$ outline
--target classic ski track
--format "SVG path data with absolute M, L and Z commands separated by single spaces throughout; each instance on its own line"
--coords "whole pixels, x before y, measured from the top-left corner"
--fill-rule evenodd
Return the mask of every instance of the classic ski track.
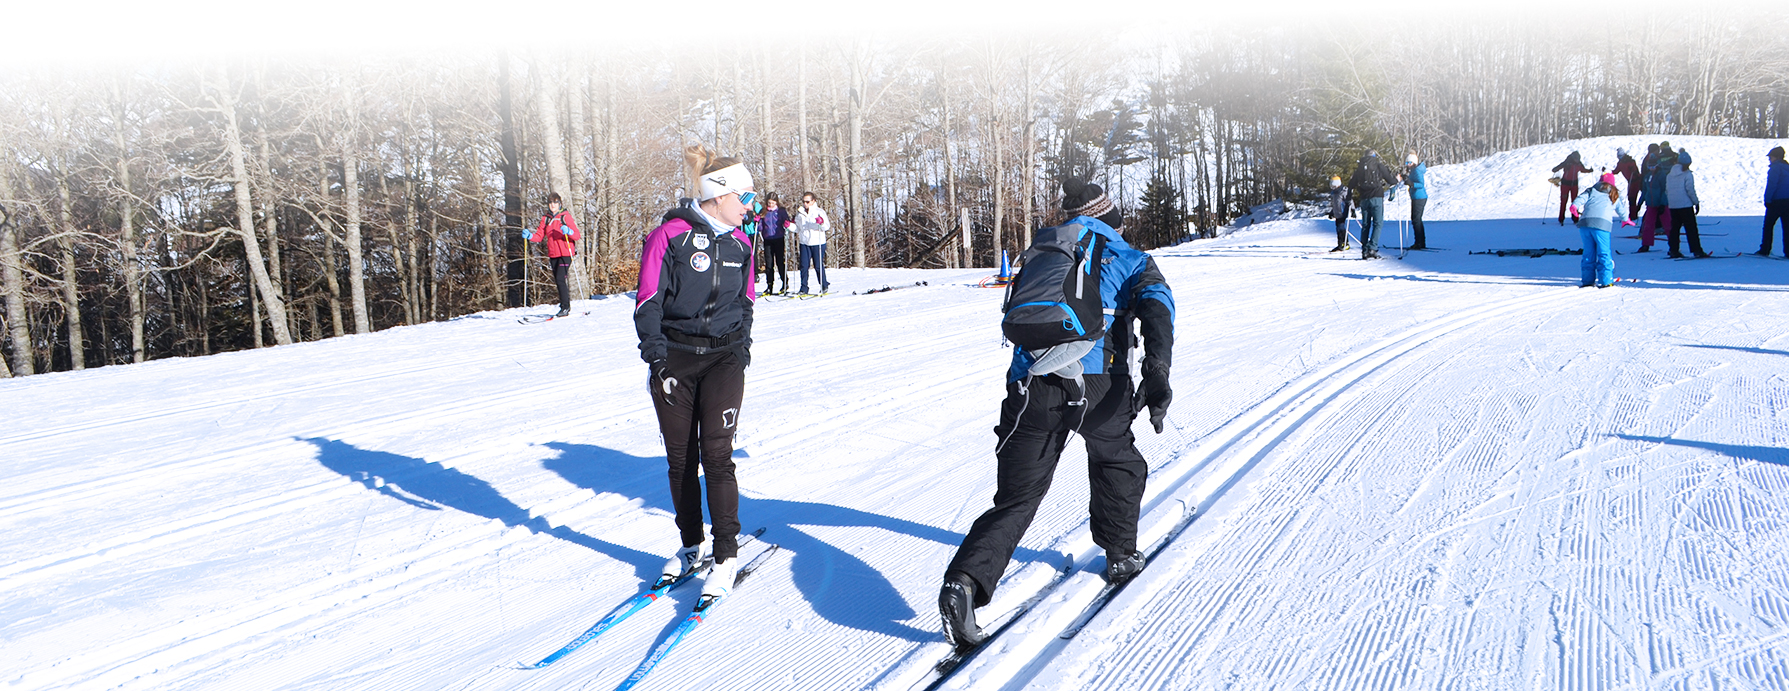
M 51 668 L 65 675 L 83 677 L 64 681 L 83 687 L 92 683 L 115 686 L 140 676 L 146 668 L 161 673 L 186 666 L 226 648 L 247 650 L 261 647 L 247 641 L 301 620 L 312 629 L 357 616 L 374 605 L 355 605 L 374 592 L 389 600 L 420 591 L 460 573 L 465 562 L 482 560 L 494 550 L 476 548 L 481 542 L 515 542 L 510 529 L 485 530 L 490 521 L 431 538 L 393 564 L 371 564 L 322 579 L 281 595 L 183 621 L 182 626 L 211 632 L 199 637 L 172 632 L 151 633 L 98 651 L 59 660 Z M 334 479 L 206 512 L 195 517 L 95 543 L 80 549 L 0 566 L 0 593 L 35 579 L 63 573 L 295 511 L 324 502 L 351 498 L 365 491 L 355 483 Z M 379 429 L 411 418 L 439 419 L 447 409 L 484 410 L 495 404 L 583 386 L 586 382 L 571 380 L 418 410 L 410 410 L 360 422 L 325 436 L 338 436 L 353 430 Z M 890 410 L 925 406 L 940 389 L 914 384 L 893 396 L 870 403 L 822 426 L 832 430 L 862 419 L 887 416 Z M 290 440 L 262 442 L 178 465 L 189 466 L 223 462 Z M 932 339 L 931 348 L 908 352 L 920 358 L 953 348 L 964 330 Z M 490 450 L 478 449 L 436 461 L 450 468 L 487 454 Z M 829 366 L 874 357 L 874 353 L 844 355 L 816 361 Z M 612 421 L 648 411 L 645 403 L 604 416 Z M 553 506 L 584 493 L 578 490 L 540 502 L 535 506 Z M 129 476 L 92 490 L 92 495 L 130 482 Z M 573 426 L 589 429 L 595 422 L 585 419 Z M 575 503 L 558 514 L 575 514 L 579 508 Z M 167 472 L 169 465 L 136 472 Z M 46 498 L 41 495 L 29 504 L 40 505 Z M 805 433 L 797 442 L 819 436 Z M 963 380 L 955 388 L 977 383 Z M 947 305 L 935 311 L 957 311 Z
M 1535 534 L 1552 534 L 1554 526 L 1579 525 L 1576 531 L 1560 531 L 1556 549 L 1572 556 L 1563 587 L 1554 590 L 1550 616 L 1555 626 L 1543 642 L 1537 635 L 1529 640 L 1553 662 L 1561 689 L 1653 688 L 1697 670 L 1735 660 L 1788 636 L 1754 624 L 1755 616 L 1739 603 L 1726 604 L 1689 584 L 1667 587 L 1644 581 L 1674 574 L 1653 564 L 1629 564 L 1619 555 L 1667 553 L 1670 547 L 1614 544 L 1600 538 L 1623 535 L 1601 523 L 1639 516 L 1640 498 L 1632 495 L 1596 506 L 1572 498 L 1601 496 L 1622 479 L 1586 470 L 1568 473 L 1575 485 L 1551 491 L 1553 497 L 1535 497 L 1515 502 L 1522 507 L 1551 506 Z M 1081 680 L 1059 678 L 1056 683 L 1072 688 L 1089 688 L 1088 677 L 1100 677 L 1102 688 L 1184 688 L 1210 682 L 1208 677 L 1175 676 L 1205 665 L 1222 665 L 1221 659 L 1167 661 L 1164 657 L 1199 649 L 1185 641 L 1224 632 L 1217 617 L 1234 622 L 1238 611 L 1275 607 L 1284 594 L 1230 582 L 1195 598 L 1180 597 L 1150 608 L 1181 608 L 1177 623 L 1141 615 L 1118 640 L 1151 640 L 1158 644 L 1133 650 L 1115 642 L 1102 649 L 1098 669 L 1080 670 Z M 1405 644 L 1434 610 L 1419 596 L 1367 602 L 1377 613 L 1344 631 L 1325 636 L 1323 646 L 1300 641 L 1300 649 L 1337 651 L 1327 676 L 1311 678 L 1311 656 L 1285 656 L 1278 665 L 1237 670 L 1225 677 L 1246 685 L 1259 685 L 1270 679 L 1306 679 L 1307 688 L 1403 688 L 1411 685 L 1421 651 Z M 1749 629 L 1761 641 L 1740 651 L 1720 651 L 1688 664 L 1649 626 L 1650 639 L 1632 640 L 1620 637 L 1611 618 L 1628 593 L 1656 593 L 1679 602 L 1667 606 L 1680 611 L 1692 608 L 1682 601 L 1708 598 L 1707 616 L 1729 630 Z M 1344 402 L 1330 417 L 1370 422 L 1339 436 L 1351 440 L 1338 449 L 1323 448 L 1324 456 L 1337 459 L 1368 456 L 1355 448 L 1372 430 L 1397 425 L 1396 402 L 1423 385 L 1437 371 L 1450 369 L 1462 355 L 1455 353 L 1437 363 L 1428 358 L 1403 365 L 1404 372 L 1387 371 L 1370 395 Z M 1297 551 L 1300 531 L 1290 511 L 1274 512 L 1275 499 L 1285 509 L 1314 495 L 1297 486 L 1257 502 L 1251 513 L 1278 519 L 1264 524 L 1256 517 L 1243 554 L 1227 555 L 1224 560 L 1246 565 L 1267 563 L 1266 551 Z M 1550 400 L 1542 422 L 1516 443 L 1525 444 L 1539 435 L 1579 429 L 1545 421 L 1571 417 L 1569 411 L 1592 409 L 1598 418 L 1581 429 L 1630 429 L 1642 420 L 1647 400 L 1619 387 L 1596 403 Z M 1747 555 L 1770 552 L 1758 545 L 1733 545 L 1712 555 L 1702 550 L 1686 550 L 1687 566 L 1700 569 L 1685 581 L 1712 581 L 1728 592 L 1744 591 L 1733 575 L 1757 572 L 1758 565 Z M 1722 492 L 1714 502 L 1691 502 L 1717 534 L 1745 534 L 1738 493 Z M 1470 618 L 1448 623 L 1434 638 L 1446 659 L 1469 660 L 1482 656 L 1483 641 L 1474 640 Z M 1276 466 L 1286 475 L 1302 464 L 1324 475 L 1344 473 L 1333 461 L 1299 454 L 1308 435 L 1296 435 Z M 1377 570 L 1370 567 L 1340 590 L 1368 592 L 1401 584 L 1365 582 Z M 1377 551 L 1381 562 L 1417 550 L 1426 539 L 1415 545 L 1386 544 Z M 1634 666 L 1644 670 L 1650 656 L 1654 676 L 1635 678 L 1610 660 L 1639 660 Z M 1650 596 L 1634 606 L 1648 610 L 1624 615 L 1633 621 L 1657 621 Z M 1574 462 L 1596 448 L 1585 438 L 1573 437 L 1577 449 L 1560 460 Z M 1473 510 L 1449 515 L 1460 521 L 1442 533 L 1485 520 Z M 1479 422 L 1468 435 L 1522 427 Z M 1717 394 L 1716 406 L 1755 398 Z M 1771 419 L 1729 412 L 1712 415 L 1718 419 Z M 1475 449 L 1459 436 L 1449 456 Z M 1390 476 L 1416 477 L 1407 467 L 1391 469 Z M 1439 574 L 1444 581 L 1462 569 L 1442 567 Z M 1498 473 L 1486 465 L 1475 472 L 1494 478 Z M 1746 378 L 1720 383 L 1744 389 Z M 1710 563 L 1724 558 L 1744 563 L 1721 566 Z M 1702 487 L 1730 476 L 1703 477 Z M 1449 563 L 1460 558 L 1459 548 L 1449 548 Z M 1403 462 L 1408 465 L 1424 457 L 1412 453 Z M 1769 474 L 1775 484 L 1785 484 L 1781 474 Z M 1425 589 L 1431 593 L 1443 587 L 1430 581 Z M 1524 656 L 1531 660 L 1542 654 L 1531 651 Z M 1531 456 L 1516 448 L 1514 457 Z M 1492 661 L 1491 668 L 1509 668 Z
M 1158 514 L 1166 503 L 1184 501 L 1202 515 L 1303 424 L 1331 407 L 1344 407 L 1366 394 L 1352 388 L 1395 362 L 1398 357 L 1438 339 L 1483 323 L 1527 305 L 1561 299 L 1557 291 L 1543 290 L 1435 319 L 1384 339 L 1287 383 L 1262 403 L 1237 416 L 1204 439 L 1187 448 L 1151 477 L 1150 490 L 1143 502 L 1145 532 L 1159 528 L 1166 519 Z M 1057 637 L 1098 591 L 1103 579 L 1085 571 L 1097 553 L 1089 536 L 1076 535 L 1075 563 L 1080 572 L 1057 588 L 1048 611 L 1028 612 L 1028 617 L 1044 617 L 1027 632 L 1015 630 L 1021 637 L 1000 642 L 1006 652 L 997 659 L 979 658 L 965 666 L 945 688 L 1019 688 L 1065 648 Z M 1584 300 L 1576 290 L 1563 298 L 1574 302 Z

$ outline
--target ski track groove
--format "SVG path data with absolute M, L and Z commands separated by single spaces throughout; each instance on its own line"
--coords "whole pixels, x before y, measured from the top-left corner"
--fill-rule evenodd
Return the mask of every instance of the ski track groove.
M 1608 669 L 1607 661 L 1627 659 L 1641 665 L 1641 650 L 1654 659 L 1668 658 L 1666 664 L 1652 663 L 1652 669 L 1683 667 L 1667 640 L 1652 635 L 1631 644 L 1615 636 L 1619 628 L 1608 616 L 1622 616 L 1617 603 L 1626 598 L 1610 588 L 1626 582 L 1628 593 L 1661 593 L 1681 600 L 1685 592 L 1644 586 L 1643 565 L 1633 568 L 1618 558 L 1607 538 L 1620 528 L 1604 525 L 1611 520 L 1638 520 L 1639 495 L 1611 496 L 1612 484 L 1632 482 L 1586 462 L 1599 446 L 1594 435 L 1633 430 L 1641 424 L 1652 400 L 1629 391 L 1590 406 L 1597 414 L 1585 428 L 1543 427 L 1514 442 L 1524 447 L 1549 448 L 1549 439 L 1574 430 L 1592 436 L 1566 457 L 1577 468 L 1571 475 L 1580 485 L 1559 495 L 1548 525 L 1575 525 L 1586 532 L 1563 536 L 1558 546 L 1568 552 L 1556 560 L 1570 565 L 1573 587 L 1554 601 L 1563 616 L 1561 634 L 1569 636 L 1557 650 L 1560 688 L 1587 689 L 1627 688 L 1637 682 L 1619 669 Z M 1145 646 L 1135 655 L 1111 654 L 1124 646 L 1107 643 L 1098 669 L 1083 672 L 1106 681 L 1113 688 L 1179 688 L 1200 686 L 1199 678 L 1167 670 L 1152 661 L 1165 650 L 1202 650 L 1183 641 L 1224 633 L 1214 612 L 1240 600 L 1239 611 L 1277 598 L 1275 593 L 1236 594 L 1236 584 L 1228 583 L 1196 600 L 1159 605 L 1161 610 L 1177 611 L 1195 623 L 1176 632 L 1162 632 L 1149 616 L 1137 617 L 1125 639 L 1160 641 L 1164 636 L 1177 639 L 1174 644 Z M 1388 653 L 1389 629 L 1414 628 L 1419 612 L 1404 611 L 1396 616 L 1376 616 L 1354 631 L 1339 655 L 1351 661 L 1340 668 L 1341 675 L 1313 684 L 1309 688 L 1403 688 L 1413 682 L 1417 650 Z M 1481 476 L 1492 470 L 1491 463 L 1498 455 L 1522 455 L 1496 451 L 1497 444 L 1470 444 L 1473 438 L 1496 442 L 1490 431 L 1522 427 L 1485 421 L 1486 412 L 1512 421 L 1534 414 L 1533 398 L 1509 406 L 1481 407 L 1479 422 L 1458 434 L 1445 458 L 1466 460 Z M 1740 494 L 1727 493 L 1688 515 L 1701 517 L 1697 523 L 1674 522 L 1727 536 L 1753 534 L 1745 530 L 1749 516 Z M 1733 578 L 1749 570 L 1718 567 L 1709 558 L 1719 555 L 1740 556 L 1757 551 L 1758 545 L 1730 545 L 1722 551 L 1682 550 L 1693 577 L 1715 582 L 1714 592 L 1736 591 Z M 1722 608 L 1703 602 L 1703 624 L 1710 630 L 1728 629 L 1737 634 L 1748 613 L 1772 609 L 1738 602 Z M 1271 662 L 1263 670 L 1236 670 L 1225 676 L 1210 672 L 1210 679 L 1308 678 L 1285 674 L 1283 664 Z M 1461 648 L 1473 643 L 1463 620 L 1448 626 L 1452 660 L 1473 658 Z M 1749 409 L 1741 413 L 1714 410 L 1707 417 L 1719 419 L 1772 419 L 1760 410 Z M 1716 395 L 1691 390 L 1688 398 L 1700 412 L 1708 412 Z M 1263 563 L 1256 551 L 1223 555 L 1226 560 L 1255 566 Z M 1261 523 L 1251 534 L 1270 540 L 1286 532 Z M 1672 381 L 1673 388 L 1701 379 L 1709 370 Z M 1705 480 L 1694 485 L 1695 497 L 1683 503 L 1692 505 L 1707 489 Z M 1305 486 L 1286 491 L 1315 498 L 1323 495 Z M 1703 415 L 1699 413 L 1672 425 L 1674 434 Z M 1401 592 L 1398 602 L 1409 606 L 1423 597 L 1405 598 Z M 1337 412 L 1342 419 L 1361 419 L 1359 413 Z M 1633 612 L 1638 621 L 1654 620 L 1647 612 Z M 1532 498 L 1519 503 L 1529 508 L 1542 500 Z M 1142 670 L 1132 674 L 1112 674 L 1113 670 Z M 1380 419 L 1366 428 L 1396 422 Z M 1766 476 L 1783 485 L 1781 473 Z M 1263 501 L 1259 510 L 1272 509 L 1272 501 Z M 1299 447 L 1291 439 L 1288 454 Z M 1508 661 L 1491 667 L 1509 669 Z M 1358 448 L 1353 453 L 1377 456 Z M 1363 593 L 1382 590 L 1356 587 Z M 1745 664 L 1763 664 L 1750 657 Z
M 1299 427 L 1333 406 L 1344 407 L 1367 394 L 1354 390 L 1355 386 L 1396 362 L 1398 356 L 1469 327 L 1489 323 L 1493 318 L 1534 303 L 1556 299 L 1556 291 L 1539 291 L 1434 319 L 1358 349 L 1353 353 L 1287 383 L 1266 400 L 1221 426 L 1213 435 L 1196 443 L 1191 453 L 1163 469 L 1174 471 L 1168 478 L 1151 477 L 1151 497 L 1146 496 L 1142 507 L 1146 523 L 1158 508 L 1170 500 L 1187 500 L 1188 489 L 1199 514 L 1204 514 L 1262 460 L 1298 431 Z M 1032 659 L 1019 663 L 1005 662 L 1006 669 L 1018 668 L 1017 673 L 998 681 L 977 677 L 977 673 L 993 664 L 980 657 L 958 672 L 962 679 L 975 679 L 978 687 L 999 683 L 1004 688 L 1019 689 L 1065 646 L 1047 641 Z M 1230 461 L 1206 478 L 1201 471 L 1220 460 Z M 1055 637 L 1056 631 L 1046 629 L 1027 638 Z M 1076 610 L 1084 603 L 1077 599 L 1058 606 Z M 1080 555 L 1076 560 L 1077 568 L 1084 568 L 1091 555 Z M 1008 650 L 1022 643 L 1006 640 Z M 1203 480 L 1198 487 L 1187 487 L 1197 478 Z M 1567 301 L 1583 299 L 1573 294 Z M 1036 610 L 1026 616 L 1038 617 Z M 1345 379 L 1338 385 L 1332 380 Z

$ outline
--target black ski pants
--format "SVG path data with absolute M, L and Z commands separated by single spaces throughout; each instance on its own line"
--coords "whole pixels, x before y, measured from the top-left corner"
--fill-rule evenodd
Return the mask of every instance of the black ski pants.
M 1773 247 L 1773 231 L 1780 225 L 1783 238 L 1783 247 L 1785 256 L 1789 256 L 1789 200 L 1777 200 L 1766 203 L 1766 211 L 1760 248 L 1759 252 L 1765 255 L 1769 255 Z
M 569 284 L 569 271 L 572 261 L 572 257 L 551 257 L 550 261 L 560 305 L 562 311 L 570 311 L 571 299 Z
M 1700 241 L 1696 215 L 1693 207 L 1674 208 L 1670 209 L 1671 219 L 1668 235 L 1668 242 L 1670 254 L 1679 254 L 1680 231 L 1687 231 L 1687 237 L 1689 248 L 1693 254 L 1704 254 Z
M 1413 247 L 1426 248 L 1425 231 L 1423 220 L 1423 215 L 1428 199 L 1413 199 L 1411 201 L 1411 221 L 1414 238 Z
M 976 584 L 975 607 L 986 606 L 1050 486 L 1061 453 L 1070 433 L 1068 382 L 1048 374 L 1010 383 L 996 431 L 997 486 L 993 506 L 975 521 L 946 571 L 967 574 Z M 1128 376 L 1101 375 L 1084 375 L 1087 407 L 1079 432 L 1086 444 L 1090 485 L 1090 521 L 1094 542 L 1109 553 L 1128 555 L 1136 550 L 1140 506 L 1149 469 L 1135 445 L 1131 427 L 1135 414 L 1132 385 Z
M 786 266 L 786 235 L 773 238 L 764 238 L 765 255 L 764 268 L 766 279 L 766 293 L 774 292 L 779 277 L 786 292 L 788 288 L 788 278 Z
M 744 367 L 736 353 L 730 349 L 697 354 L 673 348 L 668 352 L 666 362 L 670 375 L 679 381 L 669 395 L 654 381 L 648 382 L 667 452 L 669 487 L 683 546 L 695 546 L 703 541 L 703 484 L 697 471 L 706 476 L 707 507 L 712 524 L 714 556 L 718 560 L 737 556 L 737 535 L 740 531 L 738 490 L 732 453 L 739 411 L 743 399 Z

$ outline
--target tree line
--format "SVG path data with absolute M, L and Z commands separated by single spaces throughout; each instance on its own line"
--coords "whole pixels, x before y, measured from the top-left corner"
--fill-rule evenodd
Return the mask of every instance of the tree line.
M 1127 212 L 1131 240 L 1147 249 L 1209 234 L 1251 206 L 1275 199 L 1309 199 L 1368 148 L 1420 151 L 1433 165 L 1559 139 L 1639 133 L 1786 137 L 1789 53 L 1779 18 L 1613 20 L 1594 33 L 1510 20 L 1391 22 L 1377 33 L 1352 25 L 1194 32 L 1123 48 L 1059 35 L 966 40 L 870 39 L 664 51 L 439 54 L 376 58 L 273 58 L 87 68 L 22 65 L 0 68 L 0 377 L 323 339 L 553 299 L 543 251 L 520 238 L 557 191 L 586 233 L 571 275 L 576 296 L 632 289 L 641 238 L 689 188 L 678 151 L 698 140 L 749 162 L 760 192 L 815 192 L 838 221 L 829 260 L 839 266 L 991 267 L 1055 217 L 1056 181 L 1071 175 L 1101 182 Z

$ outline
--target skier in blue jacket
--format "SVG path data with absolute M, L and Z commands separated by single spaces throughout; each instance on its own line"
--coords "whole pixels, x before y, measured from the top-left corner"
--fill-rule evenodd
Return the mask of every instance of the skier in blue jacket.
M 1411 210 L 1411 223 L 1415 242 L 1407 249 L 1416 250 L 1426 249 L 1425 230 L 1422 216 L 1429 196 L 1426 187 L 1426 164 L 1421 162 L 1417 153 L 1413 150 L 1407 154 L 1405 161 L 1406 168 L 1405 179 L 1410 184 Z
M 992 506 L 974 522 L 946 571 L 939 603 L 947 637 L 960 649 L 978 645 L 986 638 L 976 623 L 974 608 L 987 605 L 1014 552 L 1042 502 L 1071 431 L 1085 440 L 1089 467 L 1091 532 L 1094 542 L 1106 551 L 1106 578 L 1115 583 L 1131 579 L 1146 566 L 1136 541 L 1141 503 L 1149 470 L 1130 429 L 1138 413 L 1147 407 L 1155 432 L 1161 433 L 1172 394 L 1169 383 L 1173 336 L 1174 302 L 1169 286 L 1149 255 L 1128 245 L 1121 236 L 1122 216 L 1099 186 L 1070 179 L 1063 184 L 1067 222 L 1104 238 L 1100 294 L 1107 329 L 1102 339 L 1064 344 L 1087 349 L 1078 359 L 1067 359 L 1053 370 L 1055 349 L 1047 350 L 1043 359 L 1017 345 L 1007 375 L 1007 393 L 996 428 L 997 487 Z M 1141 363 L 1142 386 L 1133 393 L 1130 357 L 1140 338 L 1144 353 Z
M 1769 164 L 1764 195 L 1766 211 L 1760 250 L 1755 253 L 1761 256 L 1769 256 L 1772 250 L 1773 228 L 1780 223 L 1782 227 L 1784 255 L 1789 258 L 1789 162 L 1785 162 L 1785 149 L 1779 145 L 1768 152 Z
M 1611 235 L 1614 220 L 1622 218 L 1622 211 L 1619 207 L 1620 195 L 1615 186 L 1615 175 L 1607 172 L 1590 191 L 1578 197 L 1571 205 L 1583 241 L 1582 278 L 1580 287 L 1608 288 L 1614 280 Z

